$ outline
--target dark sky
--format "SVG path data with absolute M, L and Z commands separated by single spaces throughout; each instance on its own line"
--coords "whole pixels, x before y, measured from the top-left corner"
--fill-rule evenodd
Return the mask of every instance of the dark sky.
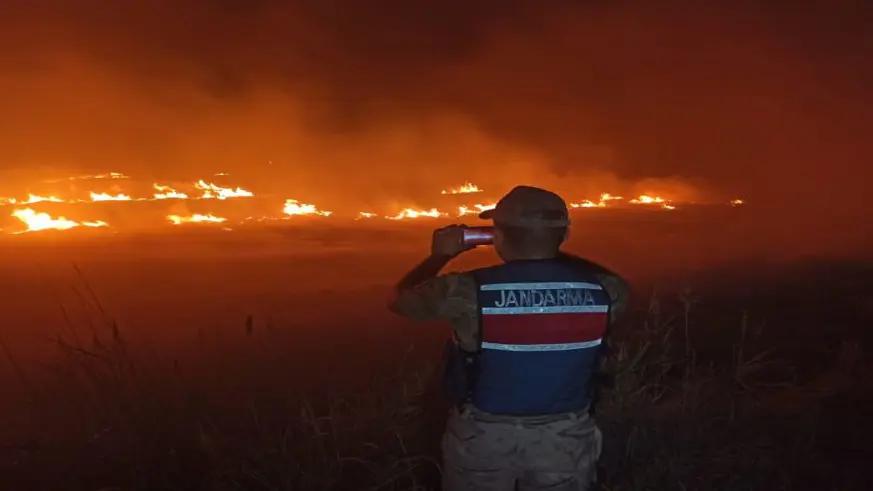
M 0 169 L 22 169 L 36 166 L 168 176 L 237 172 L 258 185 L 304 199 L 347 200 L 410 196 L 467 180 L 501 190 L 519 181 L 549 184 L 573 195 L 605 188 L 719 191 L 719 198 L 742 196 L 778 208 L 838 217 L 842 206 L 865 207 L 873 153 L 871 104 L 873 33 L 867 2 L 834 0 L 785 2 L 704 1 L 426 0 L 125 0 L 6 0 L 0 21 Z M 820 200 L 818 205 L 788 205 L 799 200 Z

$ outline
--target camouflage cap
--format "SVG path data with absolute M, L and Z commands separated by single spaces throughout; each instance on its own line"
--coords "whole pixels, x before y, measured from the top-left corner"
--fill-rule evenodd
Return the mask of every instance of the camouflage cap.
M 569 213 L 565 201 L 555 193 L 539 188 L 528 186 L 517 186 L 499 200 L 494 209 L 483 211 L 478 217 L 485 219 L 492 219 L 496 223 L 526 228 L 551 227 L 565 227 L 569 225 Z

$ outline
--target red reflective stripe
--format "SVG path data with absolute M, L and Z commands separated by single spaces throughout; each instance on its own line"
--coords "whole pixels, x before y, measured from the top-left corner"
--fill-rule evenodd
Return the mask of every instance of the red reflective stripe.
M 526 314 L 504 315 L 482 315 L 482 327 L 483 341 L 492 343 L 526 345 L 572 343 L 592 341 L 599 339 L 604 335 L 609 316 L 605 313 L 564 313 L 560 314 Z

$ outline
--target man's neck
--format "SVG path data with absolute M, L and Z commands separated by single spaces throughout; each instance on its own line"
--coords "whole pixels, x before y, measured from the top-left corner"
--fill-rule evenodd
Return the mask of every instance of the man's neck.
M 550 253 L 548 254 L 515 254 L 505 259 L 506 262 L 525 261 L 548 260 L 555 259 L 558 255 L 555 253 Z

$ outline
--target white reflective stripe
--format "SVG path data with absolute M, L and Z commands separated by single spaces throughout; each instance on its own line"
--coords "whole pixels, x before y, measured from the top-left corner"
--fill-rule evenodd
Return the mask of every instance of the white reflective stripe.
M 535 283 L 515 283 L 485 284 L 480 286 L 481 291 L 525 290 L 539 290 L 562 289 L 585 289 L 602 290 L 601 285 L 584 282 L 553 282 Z
M 598 346 L 602 343 L 601 338 L 593 341 L 573 343 L 553 344 L 524 345 L 483 342 L 481 348 L 486 349 L 505 351 L 522 351 L 526 352 L 539 351 L 564 351 L 584 349 Z
M 565 306 L 543 307 L 482 307 L 482 315 L 492 315 L 499 314 L 503 315 L 520 314 L 546 314 L 569 313 L 608 313 L 610 306 Z

